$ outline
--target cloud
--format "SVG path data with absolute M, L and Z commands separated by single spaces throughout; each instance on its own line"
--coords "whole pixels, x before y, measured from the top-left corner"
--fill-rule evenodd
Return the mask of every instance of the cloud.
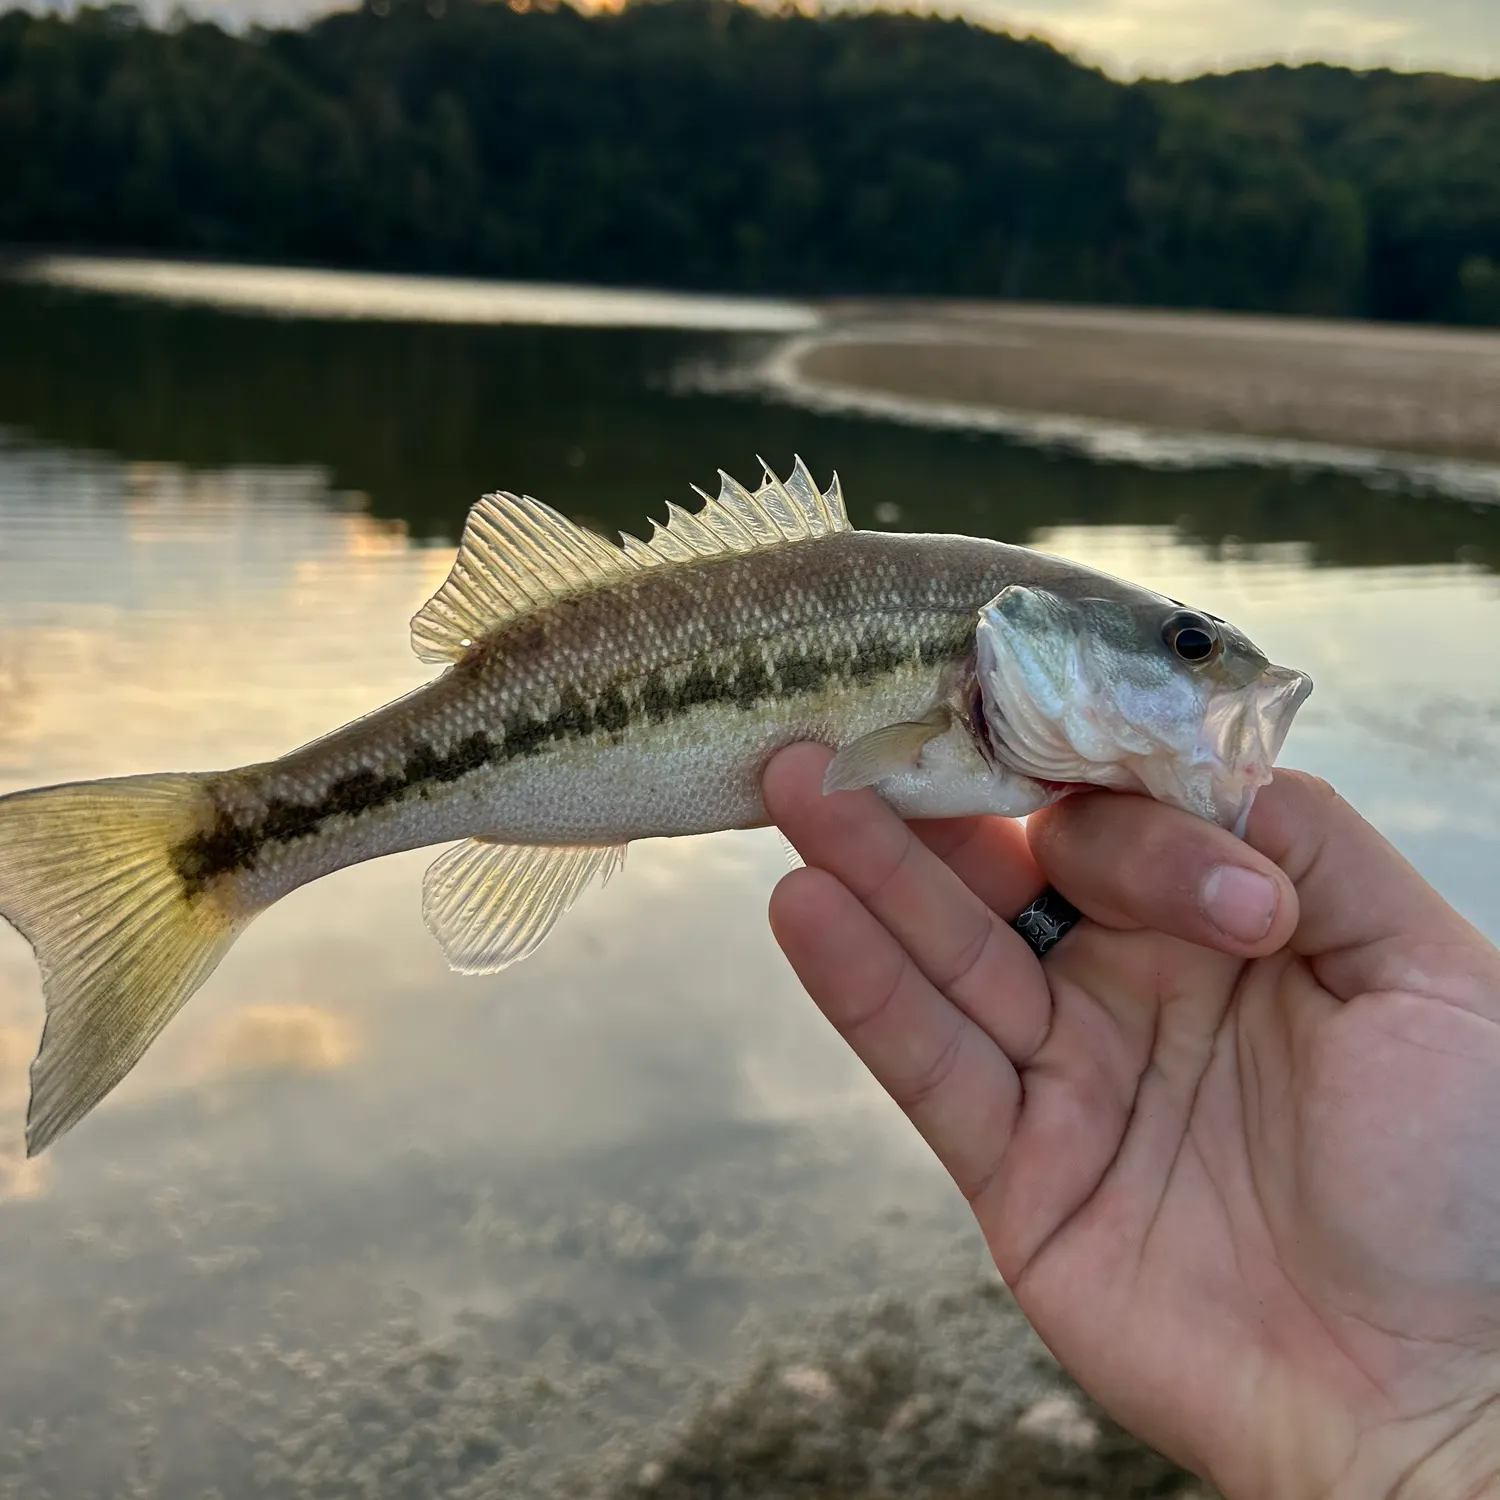
M 353 1029 L 347 1019 L 317 1006 L 302 1004 L 258 1004 L 247 1006 L 232 1018 L 218 1040 L 223 1065 L 226 1072 L 263 1072 L 267 1071 L 326 1072 L 346 1066 L 355 1051 Z
M 1252 5 L 1233 0 L 1020 0 L 1015 6 L 998 0 L 965 0 L 957 9 L 989 23 L 1037 33 L 1118 73 L 1183 75 L 1275 60 L 1329 60 L 1369 66 L 1442 69 L 1464 73 L 1500 74 L 1500 8 L 1482 0 L 1436 0 L 1418 13 L 1404 0 L 1354 0 L 1350 3 L 1305 7 L 1296 0 L 1264 0 Z

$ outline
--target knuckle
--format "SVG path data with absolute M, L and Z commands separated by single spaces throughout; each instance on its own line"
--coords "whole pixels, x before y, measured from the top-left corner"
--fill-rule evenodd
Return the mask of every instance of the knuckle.
M 972 937 L 955 954 L 942 973 L 935 973 L 930 976 L 939 989 L 947 993 L 963 988 L 979 967 L 989 949 L 995 928 L 995 921 L 991 918 L 982 921 Z
M 1026 826 L 1027 838 L 1034 857 L 1043 868 L 1048 871 L 1077 862 L 1077 853 L 1095 841 L 1097 828 L 1096 795 L 1089 793 L 1075 793 L 1052 806 L 1030 816 Z
M 1096 898 L 1119 910 L 1134 910 L 1161 890 L 1164 883 L 1179 884 L 1184 872 L 1200 864 L 1199 845 L 1205 835 L 1212 836 L 1210 825 L 1176 816 L 1175 811 L 1139 795 L 1107 794 L 1089 799 L 1097 804 L 1071 853 L 1079 875 L 1075 883 L 1092 890 Z
M 1301 790 L 1315 801 L 1327 806 L 1342 803 L 1344 799 L 1331 782 L 1318 775 L 1293 769 L 1278 769 L 1275 778 Z
M 1302 841 L 1314 830 L 1325 832 L 1352 819 L 1359 819 L 1359 814 L 1331 782 L 1319 776 L 1304 772 L 1289 770 L 1275 773 L 1278 785 L 1285 785 L 1291 794 L 1278 808 L 1279 820 L 1288 823 L 1287 836 L 1291 843 Z
M 911 1079 L 901 1081 L 892 1092 L 902 1108 L 909 1112 L 920 1108 L 939 1093 L 955 1072 L 963 1049 L 964 1028 L 956 1025 L 951 1037 L 931 1063 Z
M 878 1025 L 892 1010 L 906 977 L 911 962 L 902 954 L 891 963 L 888 975 L 871 984 L 870 991 L 876 998 L 855 1012 L 850 1012 L 840 1025 L 840 1030 L 852 1041 L 859 1035 Z
M 878 904 L 881 898 L 906 871 L 919 841 L 904 824 L 897 822 L 895 826 L 904 834 L 886 859 L 874 861 L 873 870 L 867 866 L 857 871 L 858 885 L 852 885 L 861 900 L 868 905 Z

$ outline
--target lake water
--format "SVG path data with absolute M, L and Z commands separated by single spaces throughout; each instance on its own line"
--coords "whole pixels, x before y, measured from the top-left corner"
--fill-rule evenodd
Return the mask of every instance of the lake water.
M 942 1175 L 799 992 L 764 927 L 764 902 L 784 863 L 769 832 L 645 846 L 530 962 L 491 979 L 450 975 L 419 919 L 420 853 L 351 870 L 295 895 L 259 921 L 130 1078 L 85 1124 L 35 1164 L 19 1155 L 26 1077 L 40 1022 L 39 984 L 25 943 L 0 936 L 0 1497 L 590 1494 L 718 1373 L 816 1312 L 878 1290 L 965 1283 L 984 1262 L 977 1235 Z M 746 480 L 801 453 L 819 479 L 838 468 L 857 525 L 970 532 L 1045 546 L 1213 609 L 1318 682 L 1283 758 L 1333 779 L 1467 915 L 1500 938 L 1500 509 L 1278 466 L 1173 470 L 1094 464 L 984 434 L 797 409 L 701 376 L 767 358 L 779 336 L 736 309 L 685 328 L 391 321 L 389 286 L 371 316 L 292 320 L 35 286 L 0 285 L 0 792 L 56 779 L 226 765 L 274 755 L 421 682 L 406 621 L 443 578 L 466 507 L 487 488 L 523 489 L 603 529 L 637 529 L 722 466 Z

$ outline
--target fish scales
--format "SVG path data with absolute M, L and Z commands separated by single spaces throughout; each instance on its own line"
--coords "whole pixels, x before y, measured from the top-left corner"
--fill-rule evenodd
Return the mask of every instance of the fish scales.
M 788 547 L 641 572 L 615 587 L 566 598 L 493 633 L 437 680 L 400 701 L 275 762 L 228 773 L 209 782 L 213 826 L 184 841 L 175 855 L 185 891 L 194 896 L 218 881 L 244 879 L 243 901 L 259 905 L 347 863 L 477 833 L 521 843 L 615 842 L 757 825 L 765 819 L 758 788 L 760 766 L 775 748 L 803 737 L 841 742 L 885 723 L 919 716 L 931 703 L 940 676 L 972 653 L 975 611 L 1037 555 L 983 540 L 847 532 Z
M 800 460 L 785 484 L 769 472 L 753 494 L 724 475 L 720 497 L 615 547 L 523 496 L 487 496 L 472 510 L 449 578 L 411 623 L 417 655 L 447 668 L 416 692 L 279 759 L 224 772 L 129 777 L 35 789 L 0 798 L 0 912 L 32 941 L 43 975 L 47 1022 L 33 1071 L 26 1149 L 39 1152 L 113 1089 L 257 914 L 304 883 L 362 860 L 426 845 L 451 844 L 424 877 L 423 916 L 454 969 L 490 973 L 531 953 L 587 886 L 612 874 L 632 840 L 763 824 L 760 773 L 777 747 L 806 738 L 835 746 L 824 790 L 874 787 L 904 817 L 1026 814 L 1085 784 L 1141 791 L 1235 827 L 1243 820 L 1310 682 L 1268 660 L 1230 625 L 1078 564 L 990 540 L 852 532 L 836 479 L 821 495 Z

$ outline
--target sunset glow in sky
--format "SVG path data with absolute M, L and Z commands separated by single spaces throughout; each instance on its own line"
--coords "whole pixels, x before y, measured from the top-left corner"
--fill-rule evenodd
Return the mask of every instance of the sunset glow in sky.
M 1438 70 L 1471 75 L 1500 76 L 1500 0 L 1350 0 L 1306 3 L 1302 0 L 910 0 L 881 8 L 910 8 L 965 15 L 997 28 L 1041 36 L 1118 76 L 1155 75 L 1182 76 L 1279 60 L 1325 60 L 1367 67 Z M 337 0 L 186 0 L 186 9 L 235 28 L 250 22 L 290 24 L 339 7 Z M 139 0 L 142 9 L 154 19 L 165 19 L 174 0 Z M 29 0 L 30 7 L 66 8 L 72 0 Z M 870 0 L 821 0 L 823 4 L 864 8 Z M 595 8 L 617 8 L 623 0 L 581 0 Z
M 1490 0 L 1350 0 L 1343 4 L 1307 4 L 1300 0 L 1012 0 L 965 0 L 963 10 L 970 16 L 1042 34 L 1116 73 L 1193 73 L 1279 59 L 1313 59 L 1491 75 L 1500 73 L 1500 4 Z

